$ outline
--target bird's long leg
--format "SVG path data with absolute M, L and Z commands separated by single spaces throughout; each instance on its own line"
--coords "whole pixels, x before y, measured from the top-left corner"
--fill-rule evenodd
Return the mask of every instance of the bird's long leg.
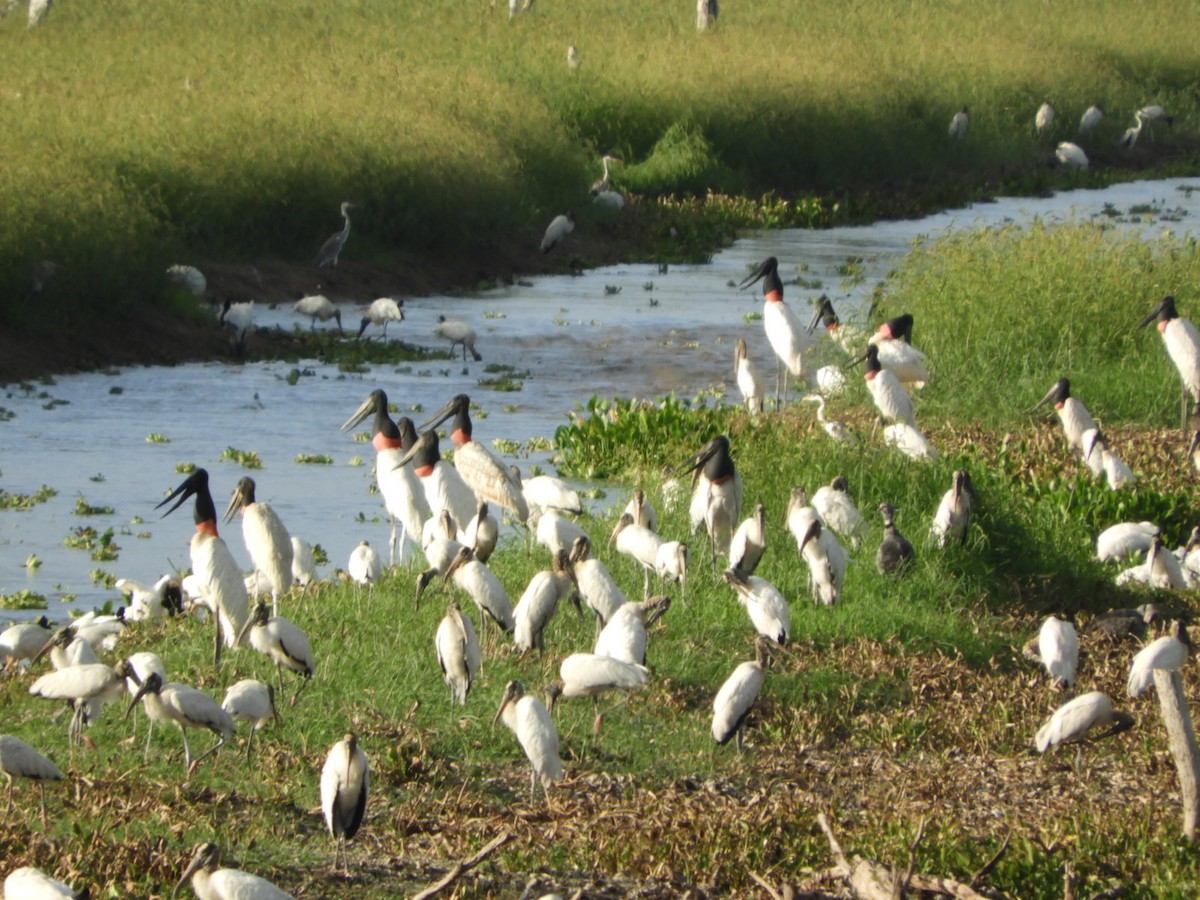
M 632 695 L 630 693 L 626 693 L 623 699 L 607 709 L 602 711 L 597 712 L 593 725 L 593 736 L 598 737 L 603 722 L 606 717 L 624 705 L 630 700 Z M 598 697 L 593 697 L 595 704 L 598 708 Z
M 7 781 L 6 794 L 6 808 L 5 812 L 6 816 L 11 813 L 13 802 L 14 778 L 6 772 L 4 774 Z
M 38 782 L 40 798 L 39 803 L 41 820 L 44 832 L 48 831 L 48 823 L 45 800 L 45 788 L 44 783 L 40 779 Z
M 739 725 L 735 734 L 735 744 L 736 750 L 739 756 L 742 754 L 744 746 L 744 721 Z
M 775 407 L 776 411 L 779 411 L 781 407 L 780 400 L 780 381 L 782 364 L 777 355 L 776 359 L 777 365 L 776 369 L 775 390 Z
M 153 730 L 154 720 L 152 719 L 148 719 L 147 737 L 144 752 L 144 763 L 147 763 L 149 755 L 151 739 Z
M 290 706 L 294 707 L 300 695 L 310 681 L 311 677 L 303 677 L 302 682 L 290 702 Z
M 210 756 L 220 749 L 225 743 L 225 738 L 220 735 L 217 743 L 194 760 L 188 764 L 188 775 L 190 776 L 202 761 Z M 185 735 L 185 747 L 186 745 L 186 733 Z
M 391 528 L 389 546 L 389 567 L 395 567 L 395 556 L 397 541 L 396 516 L 389 514 Z
M 215 632 L 214 651 L 214 666 L 219 665 L 221 653 L 222 633 L 219 610 L 213 612 L 216 628 Z
M 644 578 L 644 596 L 643 600 L 647 600 L 649 597 L 649 569 L 643 566 Z
M 1181 429 L 1186 432 L 1188 417 L 1188 396 L 1187 387 L 1181 384 Z
M 252 747 L 254 738 L 257 728 L 253 725 L 251 725 L 250 732 L 247 742 L 247 763 L 250 763 L 252 759 Z

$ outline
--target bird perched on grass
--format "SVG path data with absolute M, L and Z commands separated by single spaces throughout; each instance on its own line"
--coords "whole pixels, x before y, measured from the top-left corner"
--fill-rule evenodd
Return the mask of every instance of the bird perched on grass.
M 11 812 L 14 778 L 24 778 L 38 783 L 40 795 L 40 812 L 43 829 L 47 828 L 47 818 L 45 806 L 45 781 L 60 781 L 64 776 L 57 766 L 27 743 L 13 736 L 0 734 L 0 772 L 7 781 L 7 809 Z
M 1038 752 L 1043 753 L 1062 744 L 1097 740 L 1125 731 L 1134 724 L 1133 717 L 1126 713 L 1115 710 L 1110 699 L 1101 692 L 1091 692 L 1075 698 L 1057 709 L 1046 724 L 1039 729 L 1035 738 L 1035 746 Z M 1100 727 L 1109 729 L 1100 733 L 1092 733 Z
M 202 900 L 273 900 L 295 900 L 291 896 L 264 879 L 241 870 L 221 867 L 221 855 L 219 847 L 212 843 L 201 843 L 195 848 L 191 862 L 175 886 L 175 892 L 190 879 L 196 896 Z
M 1035 126 L 1036 132 L 1040 135 L 1044 133 L 1051 125 L 1055 119 L 1056 111 L 1054 107 L 1049 101 L 1044 101 L 1037 111 L 1035 117 Z
M 346 844 L 357 833 L 364 819 L 370 780 L 368 758 L 358 745 L 355 733 L 347 733 L 342 740 L 334 744 L 328 754 L 321 773 L 320 786 L 321 806 L 328 829 L 335 842 L 334 870 L 342 861 L 344 873 L 348 874 L 349 865 Z
M 1082 136 L 1090 137 L 1095 128 L 1104 117 L 1104 111 L 1102 105 L 1096 104 L 1089 107 L 1083 114 L 1080 121 L 1079 130 Z
M 915 555 L 912 544 L 899 532 L 894 523 L 895 510 L 887 502 L 880 504 L 879 509 L 884 521 L 884 536 L 877 553 L 877 567 L 880 572 L 886 574 L 903 574 L 911 563 Z
M 948 133 L 951 138 L 958 141 L 964 141 L 969 125 L 969 108 L 965 104 L 962 109 L 954 114 L 952 118 L 948 129 Z
M 1137 697 L 1147 689 L 1154 681 L 1153 670 L 1160 669 L 1172 671 L 1177 670 L 1185 664 L 1190 654 L 1191 644 L 1187 631 L 1182 622 L 1177 620 L 1171 623 L 1170 633 L 1157 639 L 1144 647 L 1133 659 L 1127 683 L 1127 691 L 1130 697 Z
M 560 755 L 558 734 L 547 709 L 539 699 L 526 693 L 520 681 L 512 680 L 506 686 L 501 704 L 493 721 L 493 727 L 500 720 L 514 733 L 531 764 L 531 801 L 536 793 L 536 785 L 540 781 L 547 801 L 549 785 L 563 778 L 563 767 Z
M 725 745 L 731 738 L 735 738 L 735 745 L 740 755 L 743 747 L 743 738 L 746 719 L 754 706 L 764 681 L 770 654 L 771 641 L 759 634 L 755 640 L 755 660 L 739 664 L 717 692 L 713 702 L 712 736 L 719 745 Z
M 1074 625 L 1069 621 L 1051 615 L 1042 624 L 1038 639 L 1038 654 L 1051 679 L 1051 686 L 1056 689 L 1070 689 L 1074 683 L 1078 661 L 1078 635 Z
M 930 529 L 930 538 L 940 549 L 951 543 L 964 543 L 970 523 L 975 496 L 969 474 L 962 470 L 956 470 L 953 475 L 952 486 L 943 496 Z

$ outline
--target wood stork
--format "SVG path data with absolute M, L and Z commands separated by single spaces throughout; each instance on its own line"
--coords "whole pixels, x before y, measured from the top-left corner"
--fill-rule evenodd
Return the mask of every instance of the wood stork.
M 968 130 L 969 124 L 969 108 L 965 104 L 962 109 L 954 114 L 952 118 L 948 129 L 948 133 L 951 138 L 960 142 L 964 140 Z
M 908 570 L 915 556 L 913 546 L 899 531 L 894 522 L 895 509 L 885 502 L 878 507 L 884 521 L 884 536 L 877 552 L 876 560 L 878 570 L 884 574 L 902 575 Z
M 9 735 L 0 735 L 0 774 L 3 774 L 7 782 L 7 794 L 6 815 L 10 815 L 12 810 L 14 779 L 21 778 L 36 782 L 39 788 L 40 802 L 39 808 L 43 830 L 47 830 L 48 824 L 45 803 L 45 782 L 50 781 L 60 781 L 63 777 L 62 772 L 48 759 L 23 740 Z
M 435 646 L 437 657 L 445 683 L 450 687 L 452 700 L 464 706 L 481 663 L 481 649 L 473 626 L 469 618 L 463 615 L 457 601 L 451 601 L 446 612 L 435 633 Z
M 87 707 L 90 701 L 117 702 L 125 695 L 125 678 L 139 678 L 127 661 L 121 659 L 114 668 L 98 663 L 73 665 L 41 676 L 32 683 L 29 689 L 31 695 L 53 700 L 66 700 L 72 703 L 74 711 L 68 727 L 69 743 L 82 740 L 81 731 L 85 721 Z
M 714 569 L 718 553 L 727 556 L 733 532 L 740 520 L 742 499 L 742 482 L 730 456 L 729 439 L 724 435 L 717 435 L 679 468 L 678 474 L 693 473 L 693 495 L 690 507 L 691 528 L 694 534 L 702 521 L 709 536 Z
M 1083 114 L 1080 121 L 1079 129 L 1081 136 L 1090 137 L 1095 128 L 1104 117 L 1104 111 L 1102 105 L 1096 104 L 1089 107 Z
M 646 497 L 644 491 L 640 489 L 634 489 L 630 500 L 623 511 L 631 515 L 634 524 L 641 525 L 656 533 L 658 529 L 658 517 L 654 506 Z
M 618 211 L 623 209 L 626 203 L 624 195 L 614 189 L 610 188 L 593 195 L 593 204 L 599 207 L 613 211 Z
M 373 427 L 372 444 L 376 451 L 376 481 L 388 512 L 391 528 L 389 544 L 389 564 L 394 566 L 398 549 L 403 560 L 405 539 L 416 541 L 420 539 L 422 523 L 431 515 L 431 507 L 414 465 L 400 462 L 417 441 L 417 435 L 410 420 L 402 417 L 403 429 L 389 417 L 387 393 L 376 388 L 341 427 L 343 433 L 350 430 L 368 417 L 373 415 Z M 397 536 L 397 521 L 402 528 Z
M 1089 162 L 1084 150 L 1075 143 L 1063 141 L 1056 146 L 1055 157 L 1058 162 L 1065 166 L 1087 171 Z
M 915 429 L 916 425 L 912 401 L 899 380 L 892 371 L 882 367 L 879 361 L 879 348 L 874 344 L 868 344 L 864 354 L 852 363 L 866 362 L 864 378 L 880 416 L 893 423 L 902 422 Z
M 1163 544 L 1159 536 L 1155 535 L 1151 540 L 1151 548 L 1147 552 L 1145 565 L 1149 573 L 1149 584 L 1153 587 L 1164 590 L 1185 590 L 1190 586 L 1179 561 Z
M 576 45 L 568 45 L 566 57 L 568 68 L 572 71 L 577 71 L 581 63 L 580 53 Z
M 42 615 L 35 622 L 13 625 L 0 632 L 0 653 L 5 659 L 6 666 L 25 661 L 32 661 L 45 646 L 54 634 L 47 617 Z
M 309 295 L 297 300 L 293 306 L 294 311 L 298 314 L 310 317 L 310 331 L 315 331 L 315 324 L 318 319 L 324 323 L 331 319 L 335 320 L 340 334 L 344 336 L 340 309 L 324 295 Z
M 902 453 L 912 459 L 920 461 L 930 461 L 937 458 L 937 451 L 923 434 L 916 428 L 903 421 L 884 426 L 883 433 L 884 442 L 887 446 L 896 448 Z
M 42 650 L 32 659 L 35 664 L 44 655 L 49 654 L 52 666 L 56 671 L 75 665 L 92 664 L 100 662 L 91 643 L 78 636 L 74 625 L 67 625 L 55 631 Z M 98 706 L 93 705 L 88 712 L 99 712 Z
M 787 525 L 797 544 L 799 556 L 806 562 L 809 572 L 809 584 L 815 602 L 832 606 L 840 597 L 849 558 L 846 552 L 829 529 L 824 528 L 820 517 L 808 502 L 803 490 L 795 487 L 790 497 L 787 518 Z
M 163 514 L 164 518 L 179 507 L 190 497 L 195 496 L 194 510 L 195 534 L 191 537 L 190 552 L 193 573 L 197 580 L 200 593 L 213 615 L 216 626 L 214 650 L 214 664 L 219 663 L 223 632 L 227 646 L 234 647 L 248 617 L 248 598 L 241 571 L 224 541 L 218 536 L 216 511 L 208 486 L 208 472 L 199 468 L 154 508 L 160 508 L 174 499 L 179 499 Z
M 1153 523 L 1144 521 L 1137 523 L 1129 522 L 1113 525 L 1098 535 L 1096 545 L 1096 558 L 1100 561 L 1121 560 L 1135 556 L 1140 556 L 1149 551 L 1153 537 L 1159 534 L 1160 528 Z
M 144 703 L 147 715 L 156 720 L 173 722 L 179 729 L 184 742 L 186 771 L 189 777 L 203 760 L 217 751 L 234 736 L 236 727 L 231 715 L 211 697 L 202 691 L 176 682 L 164 683 L 164 677 L 153 671 L 145 680 L 128 707 L 126 715 L 130 714 L 140 700 Z M 187 729 L 202 729 L 211 731 L 218 739 L 215 745 L 193 760 L 187 737 Z
M 764 330 L 777 358 L 776 384 L 775 393 L 776 409 L 780 408 L 781 396 L 786 396 L 788 372 L 795 377 L 802 377 L 804 369 L 803 355 L 811 348 L 813 341 L 791 308 L 785 304 L 783 294 L 783 284 L 778 275 L 778 260 L 773 256 L 766 259 L 755 271 L 739 284 L 738 288 L 746 288 L 762 280 L 764 301 L 763 318 Z
M 253 741 L 256 732 L 272 720 L 279 720 L 275 699 L 274 685 L 254 679 L 243 679 L 230 686 L 227 691 L 221 705 L 235 722 L 246 722 L 249 727 L 246 751 L 247 762 L 251 761 Z
M 719 745 L 725 745 L 732 737 L 740 755 L 743 747 L 743 738 L 746 720 L 756 701 L 764 680 L 769 658 L 770 641 L 758 634 L 755 641 L 756 660 L 741 663 L 721 686 L 713 701 L 712 735 Z
M 351 224 L 349 212 L 355 206 L 349 202 L 342 202 L 340 209 L 344 222 L 342 230 L 329 236 L 320 249 L 313 264 L 319 269 L 331 266 L 336 270 L 341 251 L 349 235 Z
M 452 354 L 456 345 L 462 345 L 464 363 L 469 352 L 475 361 L 482 361 L 482 356 L 476 351 L 475 344 L 477 335 L 474 329 L 461 319 L 439 315 L 432 332 L 437 336 L 450 341 Z
M 867 522 L 850 497 L 848 481 L 842 474 L 833 478 L 829 485 L 823 486 L 816 491 L 811 499 L 811 506 L 821 518 L 822 523 L 840 537 L 849 541 L 853 549 L 857 550 L 868 533 Z
M 615 610 L 597 637 L 593 650 L 594 654 L 608 656 L 630 663 L 644 665 L 646 661 L 646 651 L 648 640 L 647 628 L 653 625 L 671 607 L 670 597 L 659 595 L 642 602 L 631 602 L 622 605 Z
M 499 524 L 495 518 L 490 515 L 487 502 L 480 501 L 475 515 L 468 523 L 463 532 L 465 546 L 470 546 L 476 558 L 481 562 L 486 563 L 496 549 L 499 538 Z
M 484 445 L 473 439 L 473 430 L 469 412 L 470 400 L 467 394 L 458 394 L 420 427 L 432 429 L 453 416 L 452 441 L 455 445 L 454 465 L 464 481 L 480 499 L 502 506 L 510 510 L 520 522 L 525 523 L 529 516 L 529 507 L 522 490 L 520 481 L 510 468 Z M 462 517 L 456 516 L 457 521 L 469 521 L 474 510 Z
M 943 495 L 930 529 L 930 540 L 940 548 L 944 548 L 950 543 L 964 543 L 970 524 L 974 499 L 974 490 L 969 474 L 962 470 L 956 470 L 953 475 L 951 488 Z
M 1190 639 L 1182 622 L 1176 621 L 1171 624 L 1170 633 L 1153 641 L 1136 654 L 1131 664 L 1127 685 L 1127 692 L 1130 697 L 1137 697 L 1147 689 L 1154 681 L 1153 673 L 1155 669 L 1176 670 L 1182 667 L 1187 660 L 1191 649 Z
M 757 415 L 763 411 L 764 388 L 761 376 L 748 357 L 746 342 L 744 338 L 739 337 L 735 346 L 734 368 L 736 383 L 741 394 L 745 408 L 750 415 Z
M 259 603 L 248 618 L 241 637 L 248 634 L 250 645 L 276 664 L 280 690 L 282 694 L 282 669 L 287 668 L 304 679 L 291 701 L 293 707 L 302 690 L 307 686 L 315 671 L 315 660 L 307 635 L 286 618 L 269 616 L 269 611 L 265 603 Z
M 696 27 L 698 32 L 704 32 L 716 26 L 719 13 L 719 4 L 718 0 L 697 0 L 697 18 Z
M 355 548 L 351 553 L 348 563 L 347 572 L 351 579 L 357 584 L 370 586 L 379 581 L 382 576 L 382 563 L 378 554 L 364 539 Z
M 158 655 L 152 652 L 141 651 L 130 655 L 126 660 L 135 675 L 125 678 L 126 691 L 131 698 L 136 697 L 143 683 L 148 679 L 151 674 L 158 674 L 162 680 L 166 682 L 166 671 L 164 663 Z M 147 708 L 146 712 L 148 721 L 146 742 L 143 755 L 144 762 L 149 761 L 149 753 L 155 719 Z
M 518 650 L 524 653 L 534 648 L 544 651 L 544 630 L 554 616 L 561 601 L 569 596 L 579 610 L 579 601 L 573 571 L 567 550 L 561 549 L 554 554 L 551 570 L 536 573 L 531 579 L 513 611 L 514 629 L 514 640 Z
M 335 842 L 334 869 L 338 866 L 339 858 L 343 865 L 343 871 L 348 873 L 349 865 L 346 843 L 358 832 L 364 818 L 369 789 L 369 762 L 354 733 L 347 733 L 342 740 L 334 744 L 327 755 L 322 771 L 320 782 L 321 805 L 328 829 Z
M 1117 146 L 1127 149 L 1133 149 L 1137 142 L 1144 127 L 1148 121 L 1147 117 L 1139 110 L 1135 115 L 1135 125 L 1127 128 L 1120 138 L 1116 142 Z
M 581 536 L 573 542 L 570 559 L 578 588 L 583 600 L 595 615 L 597 635 L 619 608 L 628 603 L 628 599 L 618 586 L 604 562 L 590 557 L 592 545 L 588 536 Z
M 218 324 L 231 330 L 234 336 L 236 345 L 240 349 L 244 348 L 245 338 L 248 332 L 253 326 L 255 314 L 255 306 L 254 301 L 234 303 L 231 299 L 227 298 L 224 302 L 218 318 Z
M 563 778 L 563 768 L 560 756 L 558 735 L 549 713 L 539 699 L 526 693 L 521 683 L 513 679 L 506 686 L 501 704 L 493 721 L 493 727 L 500 720 L 515 734 L 531 765 L 531 800 L 535 799 L 537 781 L 541 782 L 544 795 L 548 801 L 548 786 Z
M 1069 690 L 1074 684 L 1078 661 L 1078 635 L 1074 625 L 1069 621 L 1050 616 L 1045 619 L 1039 631 L 1038 644 L 1038 654 L 1050 677 L 1052 688 Z
M 1082 452 L 1082 440 L 1084 432 L 1097 427 L 1096 422 L 1081 401 L 1071 395 L 1069 378 L 1060 378 L 1050 390 L 1031 411 L 1035 411 L 1049 402 L 1053 402 L 1061 423 L 1069 447 Z
M 765 508 L 762 503 L 757 503 L 752 517 L 746 519 L 740 523 L 731 541 L 729 555 L 730 568 L 737 569 L 747 575 L 753 575 L 766 549 Z
M 179 580 L 172 574 L 162 575 L 151 587 L 130 579 L 117 579 L 113 586 L 129 600 L 125 615 L 126 620 L 133 621 L 161 618 L 182 613 L 182 593 Z
M 418 602 L 427 587 L 437 576 L 444 576 L 461 549 L 466 545 L 457 540 L 457 532 L 453 525 L 453 520 L 448 510 L 443 510 L 437 522 L 441 523 L 422 548 L 430 567 L 418 575 L 416 598 Z
M 663 541 L 656 552 L 655 571 L 662 583 L 679 584 L 682 596 L 686 594 L 686 579 L 688 567 L 688 556 L 689 552 L 687 544 L 679 541 Z
M 739 601 L 746 611 L 757 633 L 779 644 L 786 644 L 790 636 L 790 611 L 787 601 L 776 587 L 765 579 L 746 574 L 734 568 L 723 572 L 723 579 L 734 591 Z
M 555 217 L 548 226 L 541 242 L 540 248 L 542 253 L 548 253 L 562 241 L 566 235 L 572 232 L 575 227 L 575 219 L 573 213 L 569 211 Z
M 551 509 L 576 515 L 583 514 L 583 505 L 579 494 L 560 478 L 554 476 L 540 475 L 528 478 L 522 478 L 519 468 L 515 465 L 510 467 L 520 486 L 529 510 L 539 509 L 546 510 Z
M 1139 329 L 1156 320 L 1167 353 L 1179 373 L 1184 390 L 1196 401 L 1200 403 L 1200 337 L 1191 321 L 1178 315 L 1173 295 L 1166 295 L 1157 306 L 1140 324 Z M 1186 398 L 1182 398 L 1182 414 L 1186 424 Z
M 532 530 L 535 541 L 549 550 L 552 554 L 564 549 L 569 550 L 578 538 L 588 536 L 573 520 L 561 515 L 555 510 L 535 510 L 530 516 L 528 523 Z
M 201 270 L 193 266 L 184 264 L 174 264 L 166 268 L 166 275 L 170 281 L 186 290 L 195 297 L 199 298 L 205 296 L 207 289 L 207 280 Z
M 383 333 L 383 339 L 386 340 L 386 329 L 390 322 L 402 322 L 405 318 L 401 307 L 403 302 L 391 297 L 383 297 L 373 301 L 365 310 L 356 339 L 360 339 L 368 326 L 372 325 L 381 326 Z
M 1049 101 L 1044 101 L 1038 109 L 1035 115 L 1035 129 L 1038 135 L 1043 134 L 1051 125 L 1055 119 L 1056 111 L 1054 107 Z
M 853 441 L 853 436 L 843 421 L 827 419 L 825 413 L 826 401 L 824 396 L 820 394 L 807 394 L 802 397 L 802 402 L 811 402 L 816 404 L 816 414 L 818 421 L 825 433 L 834 440 L 840 443 L 849 443 Z
M 193 890 L 199 900 L 294 900 L 294 898 L 266 880 L 238 869 L 222 867 L 220 850 L 215 843 L 203 843 L 196 846 L 191 860 L 175 887 L 175 893 L 190 879 Z
M 77 890 L 65 883 L 52 878 L 37 868 L 25 866 L 15 869 L 5 878 L 3 896 L 12 900 L 70 900 L 87 900 L 91 893 L 87 887 Z M 31 18 L 34 6 L 41 6 L 44 10 L 49 8 L 49 0 L 39 3 L 35 0 L 31 4 Z M 31 19 L 31 27 L 35 24 Z
M 1035 738 L 1035 747 L 1040 754 L 1066 743 L 1078 743 L 1088 740 L 1096 741 L 1131 728 L 1135 721 L 1131 715 L 1115 710 L 1110 699 L 1103 692 L 1091 692 L 1075 698 L 1057 709 L 1046 724 L 1039 729 Z M 1101 733 L 1092 735 L 1093 729 L 1108 728 Z
M 552 683 L 547 687 L 548 711 L 552 716 L 557 701 L 561 698 L 592 697 L 595 716 L 593 724 L 593 735 L 598 736 L 605 716 L 627 702 L 634 691 L 649 683 L 649 671 L 645 666 L 628 662 L 608 656 L 591 653 L 574 653 L 564 659 L 559 668 L 559 680 Z M 599 707 L 600 695 L 621 690 L 626 696 L 618 703 L 603 712 Z
M 468 593 L 482 614 L 486 614 L 484 622 L 490 619 L 505 632 L 512 631 L 515 625 L 514 616 L 510 599 L 496 575 L 486 566 L 475 558 L 469 547 L 462 547 L 451 563 L 443 578 L 452 580 L 458 588 Z
M 73 620 L 70 626 L 76 636 L 92 645 L 93 649 L 111 651 L 116 647 L 119 639 L 126 633 L 125 608 L 119 606 L 115 614 L 100 614 L 94 609 Z
M 293 550 L 289 533 L 272 506 L 255 500 L 256 483 L 251 477 L 243 477 L 238 481 L 224 515 L 223 524 L 228 524 L 240 510 L 242 517 L 242 530 L 245 544 L 255 568 L 256 576 L 260 573 L 270 582 L 273 611 L 277 613 L 278 596 L 290 590 L 293 578 L 292 573 Z
M 293 551 L 292 574 L 294 583 L 299 584 L 303 589 L 317 581 L 315 552 L 313 546 L 307 541 L 297 536 L 291 536 L 291 542 Z
M 654 532 L 645 527 L 634 524 L 632 515 L 623 512 L 610 536 L 609 547 L 615 546 L 618 552 L 631 557 L 643 566 L 644 574 L 644 599 L 649 598 L 649 576 L 651 572 L 657 574 L 658 552 L 664 541 Z

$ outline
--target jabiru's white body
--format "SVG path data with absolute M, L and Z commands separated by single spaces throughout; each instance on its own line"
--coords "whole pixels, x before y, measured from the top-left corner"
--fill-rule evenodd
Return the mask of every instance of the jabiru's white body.
M 1191 396 L 1194 401 L 1200 401 L 1200 339 L 1194 326 L 1188 319 L 1178 315 L 1173 296 L 1165 296 L 1155 310 L 1141 324 L 1140 328 L 1156 320 L 1167 353 L 1179 373 L 1184 388 Z
M 614 580 L 606 565 L 601 560 L 590 558 L 591 542 L 586 538 L 580 538 L 574 542 L 571 552 L 571 561 L 576 582 L 583 600 L 596 616 L 597 631 L 610 621 L 615 612 L 629 601 Z
M 1133 724 L 1132 718 L 1127 714 L 1114 710 L 1111 700 L 1101 692 L 1091 692 L 1075 698 L 1057 709 L 1046 724 L 1040 728 L 1035 737 L 1035 748 L 1041 753 L 1065 743 L 1073 743 L 1085 740 L 1094 729 L 1109 727 L 1110 731 L 1100 737 L 1128 728 Z
M 1097 424 L 1083 403 L 1071 395 L 1069 379 L 1064 378 L 1059 380 L 1034 408 L 1035 410 L 1047 403 L 1053 401 L 1069 447 L 1082 453 L 1084 432 L 1097 428 Z
M 575 587 L 572 577 L 568 552 L 560 549 L 555 555 L 552 570 L 537 572 L 531 579 L 513 611 L 514 629 L 514 640 L 518 650 L 525 652 L 535 648 L 544 650 L 544 631 L 556 612 L 561 601 L 571 595 Z
M 3 896 L 8 900 L 74 900 L 88 895 L 86 890 L 77 891 L 65 883 L 52 878 L 37 868 L 27 866 L 15 869 L 5 878 Z M 48 8 L 48 0 L 41 7 Z M 31 27 L 36 23 L 31 20 Z
M 371 585 L 380 580 L 382 576 L 382 563 L 376 551 L 364 540 L 352 551 L 348 563 L 347 572 L 351 579 L 358 584 L 365 585 Z
M 755 505 L 754 515 L 740 523 L 731 541 L 729 555 L 729 566 L 747 575 L 753 574 L 766 550 L 765 507 L 761 502 Z
M 1084 150 L 1073 142 L 1061 142 L 1057 145 L 1055 156 L 1058 161 L 1065 166 L 1086 170 L 1089 162 Z
M 245 545 L 254 565 L 256 574 L 266 578 L 270 585 L 273 611 L 277 611 L 279 597 L 290 591 L 293 579 L 292 572 L 293 550 L 290 535 L 272 506 L 255 500 L 256 483 L 250 477 L 243 477 L 238 483 L 226 511 L 226 525 L 240 509 L 242 516 L 242 528 Z
M 790 636 L 790 610 L 787 602 L 780 591 L 771 583 L 756 576 L 746 576 L 734 568 L 724 572 L 724 579 L 734 590 L 740 602 L 745 609 L 757 633 L 779 644 L 785 644 Z
M 854 503 L 849 493 L 848 483 L 844 476 L 836 476 L 829 485 L 823 486 L 814 493 L 810 504 L 819 516 L 822 522 L 838 536 L 849 541 L 853 549 L 857 550 L 868 533 L 868 527 L 866 521 Z
M 883 323 L 868 339 L 868 343 L 876 347 L 879 365 L 885 370 L 890 371 L 906 390 L 923 388 L 930 379 L 926 355 L 911 344 L 913 317 L 907 313 Z
M 563 778 L 563 766 L 560 756 L 558 734 L 547 710 L 539 699 L 526 694 L 520 682 L 510 681 L 507 686 L 499 709 L 493 722 L 501 720 L 515 734 L 531 765 L 531 797 L 536 789 L 536 784 L 539 780 L 545 792 L 551 784 Z
M 645 664 L 648 638 L 647 627 L 663 615 L 670 606 L 670 598 L 659 596 L 640 603 L 630 602 L 617 608 L 599 634 L 593 649 L 593 653 L 641 665 Z
M 1161 532 L 1158 526 L 1150 522 L 1120 523 L 1105 530 L 1097 538 L 1097 547 L 1096 558 L 1101 561 L 1122 560 L 1136 556 L 1141 556 L 1150 550 L 1152 539 Z
M 761 376 L 748 357 L 747 346 L 744 338 L 738 338 L 735 347 L 735 376 L 737 385 L 742 397 L 744 407 L 750 414 L 755 415 L 763 411 L 764 386 Z
M 198 900 L 294 900 L 294 898 L 264 879 L 241 870 L 221 867 L 219 848 L 213 843 L 197 845 L 190 863 L 176 886 L 176 890 L 190 879 L 193 890 Z
M 833 605 L 840 597 L 849 559 L 847 553 L 830 530 L 824 527 L 817 512 L 809 505 L 803 491 L 797 488 L 792 491 L 786 524 L 796 540 L 799 554 L 808 566 L 809 574 L 809 583 L 815 602 L 826 605 Z
M 865 356 L 861 358 L 867 360 L 867 368 L 864 374 L 865 382 L 879 413 L 885 420 L 895 423 L 902 422 L 916 429 L 913 404 L 911 398 L 894 372 L 883 367 L 879 360 L 879 352 L 876 344 L 869 344 Z
M 1172 627 L 1172 634 L 1157 639 L 1144 647 L 1133 659 L 1127 684 L 1127 692 L 1130 697 L 1140 696 L 1154 681 L 1154 669 L 1177 670 L 1186 663 L 1189 653 L 1189 646 L 1181 637 L 1185 635 L 1182 626 L 1176 623 Z
M 765 679 L 767 642 L 760 638 L 756 640 L 756 660 L 739 664 L 718 691 L 713 702 L 712 736 L 719 745 L 723 745 L 736 735 L 736 743 L 740 753 L 745 721 L 756 701 Z
M 777 409 L 786 389 L 787 373 L 800 378 L 804 370 L 804 355 L 815 342 L 783 298 L 783 285 L 778 275 L 778 263 L 776 257 L 769 257 L 748 277 L 738 287 L 746 287 L 761 279 L 763 283 L 763 328 L 777 359 L 776 386 L 775 396 Z
M 930 461 L 937 458 L 937 453 L 935 449 L 925 436 L 916 428 L 904 422 L 898 422 L 886 426 L 883 430 L 884 444 L 897 449 L 909 458 L 920 461 Z
M 512 631 L 515 625 L 513 610 L 509 596 L 496 576 L 487 566 L 475 559 L 469 548 L 464 547 L 448 569 L 447 575 L 459 589 L 465 591 L 483 614 L 494 622 L 505 632 Z
M 709 536 L 714 566 L 718 555 L 728 555 L 733 534 L 741 519 L 742 493 L 741 477 L 734 467 L 729 451 L 729 442 L 727 436 L 719 435 L 711 440 L 686 463 L 680 469 L 679 473 L 696 472 L 696 479 L 689 511 L 692 533 L 703 523 Z
M 930 531 L 930 540 L 942 549 L 949 543 L 963 543 L 970 524 L 974 494 L 969 475 L 964 471 L 958 470 L 954 473 L 952 486 L 943 496 L 933 520 Z
M 1044 621 L 1039 633 L 1038 645 L 1039 655 L 1050 677 L 1052 687 L 1068 689 L 1074 684 L 1078 658 L 1078 634 L 1072 623 L 1051 616 Z
M 435 649 L 444 680 L 449 687 L 454 702 L 464 705 L 481 663 L 481 649 L 472 623 L 462 612 L 457 602 L 452 601 L 435 634 Z
M 323 767 L 320 782 L 321 806 L 328 829 L 335 842 L 335 867 L 340 856 L 348 869 L 345 843 L 356 834 L 364 819 L 370 783 L 369 763 L 354 734 L 350 733 L 330 749 Z

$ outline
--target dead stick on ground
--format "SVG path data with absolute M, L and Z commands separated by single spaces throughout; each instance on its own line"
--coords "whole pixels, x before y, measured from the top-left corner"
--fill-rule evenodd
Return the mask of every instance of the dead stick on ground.
M 781 896 L 772 885 L 759 875 L 751 870 L 749 873 L 754 880 L 775 900 L 782 900 Z
M 441 880 L 415 895 L 411 900 L 425 900 L 434 896 L 452 884 L 464 874 L 476 866 L 498 849 L 511 840 L 512 836 L 509 832 L 504 832 L 467 860 L 458 862 Z
M 995 867 L 1004 855 L 1009 845 L 1011 835 L 1010 831 L 1005 837 L 1000 847 L 994 856 L 981 868 L 973 875 L 969 883 L 972 888 L 977 887 L 990 873 Z
M 1200 750 L 1189 711 L 1180 674 L 1176 671 L 1156 669 L 1153 674 L 1164 723 L 1168 732 L 1170 749 L 1179 775 L 1183 806 L 1183 829 L 1185 838 L 1190 842 L 1194 840 L 1200 813 Z

